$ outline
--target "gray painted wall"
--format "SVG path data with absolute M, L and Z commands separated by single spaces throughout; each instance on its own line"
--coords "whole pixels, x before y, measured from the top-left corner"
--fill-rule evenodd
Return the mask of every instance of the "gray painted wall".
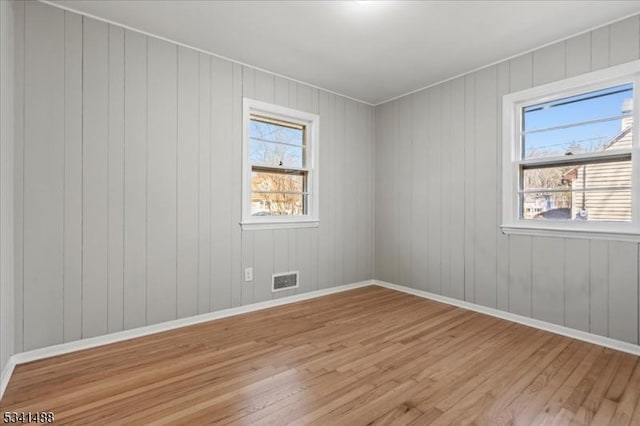
M 25 2 L 18 11 L 17 85 L 18 89 L 16 164 L 16 352 L 42 347 L 265 300 L 368 279 L 373 277 L 373 108 L 348 99 L 179 46 L 35 2 Z M 240 231 L 242 96 L 320 114 L 321 222 L 319 229 Z M 270 286 L 271 273 L 299 269 L 301 288 L 271 295 Z M 244 283 L 241 273 L 246 266 L 254 266 L 254 283 Z
M 501 152 L 500 97 L 508 92 L 640 58 L 640 20 L 634 17 L 374 108 L 348 99 L 182 47 L 35 2 L 20 2 L 16 8 L 15 113 L 15 174 L 5 166 L 12 145 L 2 144 L 0 278 L 0 351 L 3 365 L 8 354 L 326 287 L 378 278 L 638 344 L 638 245 L 622 242 L 509 236 L 500 234 Z M 240 231 L 241 100 L 245 96 L 321 114 L 321 224 L 319 229 Z M 295 269 L 301 271 L 301 289 L 271 295 L 270 273 Z M 5 257 L 6 233 L 15 228 L 15 302 Z M 253 265 L 255 282 L 242 282 L 242 269 Z M 13 227 L 5 210 L 15 187 Z M 0 2 L 1 23 L 7 22 L 5 2 Z M 0 66 L 0 81 L 5 82 L 6 66 Z M 0 45 L 7 47 L 3 24 Z
M 13 16 L 13 10 L 11 2 L 1 1 L 0 6 L 0 373 L 13 353 L 14 335 L 14 320 L 13 252 L 13 162 L 13 100 Z
M 502 235 L 499 228 L 501 221 L 501 99 L 504 94 L 637 59 L 640 55 L 640 18 L 637 16 L 552 45 L 376 107 L 375 275 L 377 279 L 416 288 L 498 309 L 637 344 L 638 340 L 638 244 L 620 242 Z

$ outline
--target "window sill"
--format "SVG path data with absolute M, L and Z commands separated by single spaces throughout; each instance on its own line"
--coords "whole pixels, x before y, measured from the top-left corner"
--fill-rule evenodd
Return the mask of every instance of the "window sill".
M 589 229 L 589 230 L 554 227 L 518 225 L 502 225 L 501 227 L 503 234 L 514 235 L 534 236 L 545 237 L 572 238 L 585 239 L 622 241 L 631 242 L 640 242 L 640 232 L 626 231 L 622 231 L 602 229 Z
M 297 228 L 315 228 L 319 226 L 319 220 L 306 220 L 304 221 L 285 221 L 279 222 L 278 221 L 272 222 L 265 221 L 263 222 L 241 222 L 240 225 L 243 231 L 248 230 L 286 229 Z

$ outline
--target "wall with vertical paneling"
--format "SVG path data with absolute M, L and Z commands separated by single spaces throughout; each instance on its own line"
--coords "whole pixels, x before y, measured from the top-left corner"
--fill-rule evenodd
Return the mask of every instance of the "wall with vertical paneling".
M 635 16 L 624 20 L 514 58 L 376 107 L 375 275 L 377 279 L 416 288 L 632 343 L 639 344 L 638 289 L 639 248 L 637 243 L 503 235 L 500 231 L 501 217 L 502 95 L 640 58 L 640 16 Z
M 15 206 L 16 220 L 15 348 L 1 353 L 18 352 L 289 295 L 373 278 L 374 112 L 370 106 L 209 55 L 33 1 L 18 3 L 16 68 L 17 110 Z M 242 98 L 247 97 L 320 114 L 320 226 L 316 228 L 245 231 L 240 230 L 241 188 Z M 300 288 L 272 294 L 270 288 L 271 273 L 300 270 Z M 243 282 L 243 268 L 254 267 L 254 282 Z
M 14 350 L 14 326 L 13 243 L 13 201 L 14 193 L 13 188 L 14 122 L 14 51 L 13 47 L 15 36 L 13 21 L 14 10 L 12 2 L 0 2 L 0 372 L 2 372 Z
M 0 1 L 0 46 L 4 54 L 11 46 L 7 34 L 15 39 L 14 65 L 0 64 L 1 96 L 0 253 L 0 362 L 17 352 L 372 278 L 405 285 L 637 344 L 639 335 L 638 298 L 639 246 L 631 243 L 503 235 L 501 231 L 501 99 L 504 94 L 640 58 L 640 18 L 636 16 L 483 69 L 373 108 L 340 96 L 148 36 L 36 2 L 18 2 L 13 10 Z M 320 228 L 241 231 L 242 101 L 243 96 L 320 114 Z M 270 290 L 271 273 L 300 270 L 300 288 L 273 294 Z M 5 95 L 9 75 L 14 77 L 15 101 Z M 7 126 L 8 103 L 14 106 L 15 127 Z M 243 281 L 243 269 L 252 266 L 254 282 Z M 5 144 L 9 130 L 16 144 Z M 15 25 L 14 33 L 7 30 L 9 20 Z

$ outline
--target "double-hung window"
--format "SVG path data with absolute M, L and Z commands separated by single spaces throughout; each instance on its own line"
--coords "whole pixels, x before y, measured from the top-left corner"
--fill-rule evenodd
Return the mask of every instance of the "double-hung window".
M 243 118 L 243 216 L 242 223 L 243 229 L 318 226 L 318 135 L 319 119 L 317 115 L 246 98 L 243 102 L 244 113 Z
M 503 231 L 508 233 L 640 240 L 638 129 L 638 88 L 640 72 L 640 61 L 626 64 L 506 95 L 503 99 Z

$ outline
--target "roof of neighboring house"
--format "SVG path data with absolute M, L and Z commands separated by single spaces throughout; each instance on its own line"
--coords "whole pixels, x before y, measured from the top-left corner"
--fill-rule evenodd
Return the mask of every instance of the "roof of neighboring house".
M 632 125 L 623 130 L 617 135 L 610 140 L 604 149 L 605 150 L 609 149 L 611 147 L 616 143 L 623 139 L 626 135 L 630 133 L 632 129 Z
M 629 126 L 608 141 L 605 146 L 604 150 L 608 150 L 615 144 L 622 140 L 625 136 L 631 132 L 633 126 Z M 577 170 L 579 166 L 575 166 L 562 176 L 563 178 L 570 181 L 577 177 Z

